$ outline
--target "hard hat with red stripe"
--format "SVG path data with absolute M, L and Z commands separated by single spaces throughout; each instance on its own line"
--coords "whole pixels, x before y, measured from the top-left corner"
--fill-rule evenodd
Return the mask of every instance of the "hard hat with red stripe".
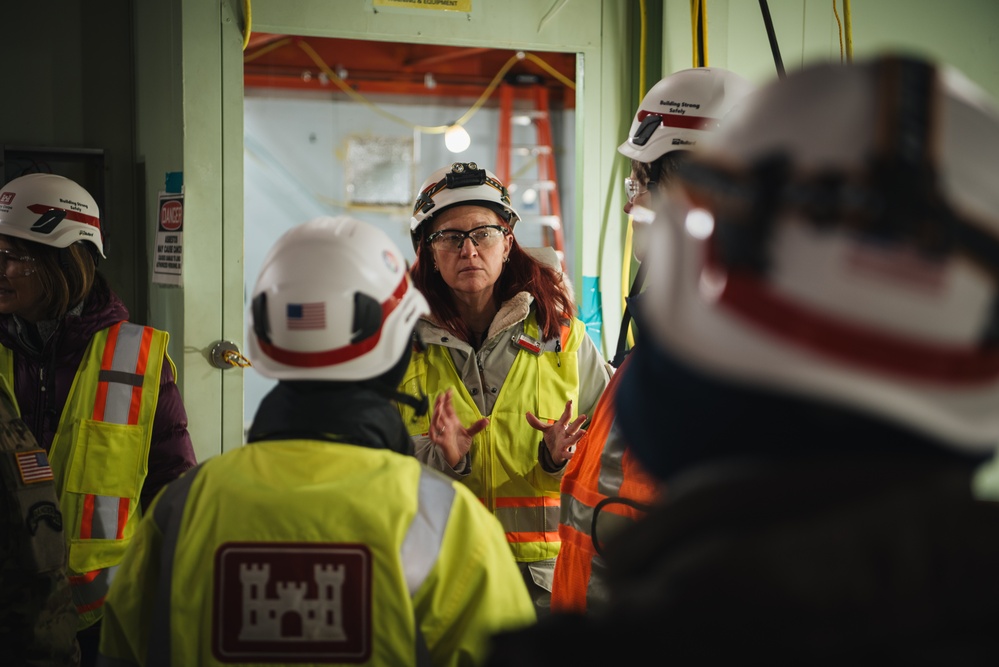
M 254 368 L 266 377 L 282 380 L 316 380 L 357 381 L 375 378 L 390 370 L 407 350 L 418 316 L 430 313 L 426 300 L 412 283 L 401 251 L 381 229 L 348 216 L 315 218 L 282 234 L 266 257 L 253 292 L 249 317 L 248 356 Z
M 642 339 L 713 375 L 840 404 L 923 433 L 971 455 L 992 453 L 999 438 L 999 190 L 999 109 L 984 91 L 952 67 L 889 52 L 849 66 L 819 62 L 758 90 L 680 169 L 649 236 L 647 288 L 641 299 Z
M 619 146 L 618 151 L 627 157 L 642 162 L 651 163 L 667 153 L 676 150 L 690 150 L 716 130 L 721 120 L 755 88 L 750 82 L 734 72 L 720 68 L 703 67 L 681 70 L 666 77 L 650 89 L 643 99 L 633 120 L 627 140 Z
M 422 185 L 415 203 L 411 220 L 411 234 L 414 250 L 418 248 L 421 238 L 425 235 L 424 224 L 443 211 L 458 205 L 476 205 L 492 209 L 507 223 L 512 232 L 520 218 L 516 210 L 512 207 L 509 192 L 503 183 L 490 171 L 479 168 L 475 162 L 465 163 L 458 162 L 435 171 Z
M 71 179 L 59 175 L 47 173 L 32 173 L 13 179 L 0 189 L 0 233 L 10 236 L 59 248 L 65 248 L 80 240 L 93 245 L 100 257 L 105 257 L 99 207 L 94 198 L 87 190 Z

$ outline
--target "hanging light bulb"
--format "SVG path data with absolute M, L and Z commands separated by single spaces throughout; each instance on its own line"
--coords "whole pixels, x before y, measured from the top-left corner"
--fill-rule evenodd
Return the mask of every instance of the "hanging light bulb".
M 446 131 L 444 135 L 445 145 L 448 150 L 453 153 L 461 153 L 469 148 L 471 141 L 470 136 L 463 126 L 456 124 L 452 124 Z

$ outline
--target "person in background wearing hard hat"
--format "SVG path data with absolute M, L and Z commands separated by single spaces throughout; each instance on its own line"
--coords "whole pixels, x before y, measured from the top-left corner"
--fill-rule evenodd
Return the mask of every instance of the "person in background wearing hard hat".
M 599 553 L 601 543 L 642 515 L 661 494 L 662 486 L 644 471 L 626 445 L 613 407 L 621 375 L 620 371 L 613 376 L 592 414 L 591 422 L 565 472 L 561 483 L 560 549 L 555 568 L 552 592 L 552 610 L 584 612 L 606 602 L 605 564 Z M 625 181 L 627 200 L 624 210 L 632 216 L 635 258 L 643 261 L 648 228 L 680 162 L 718 127 L 722 119 L 752 91 L 752 85 L 739 75 L 725 69 L 704 67 L 679 71 L 662 79 L 646 93 L 637 111 L 627 140 L 618 147 L 620 153 L 631 159 L 631 174 Z M 634 307 L 646 269 L 642 268 L 636 276 L 628 306 Z M 626 313 L 620 336 L 626 337 L 630 315 Z M 628 356 L 616 360 L 619 371 L 628 366 Z
M 197 464 L 187 428 L 187 415 L 175 379 L 175 366 L 167 353 L 168 333 L 128 322 L 128 309 L 97 270 L 98 260 L 105 257 L 104 232 L 97 204 L 88 191 L 75 182 L 59 175 L 35 173 L 15 178 L 0 189 L 0 377 L 13 389 L 22 420 L 48 455 L 61 508 L 68 553 L 69 578 L 78 615 L 82 666 L 95 664 L 105 593 L 140 517 L 160 488 Z
M 113 665 L 332 664 L 409 665 L 473 665 L 482 662 L 490 632 L 532 624 L 537 619 L 499 525 L 467 488 L 418 462 L 394 401 L 406 401 L 418 413 L 426 412 L 426 401 L 398 395 L 397 388 L 410 359 L 413 328 L 428 304 L 411 282 L 402 253 L 380 229 L 348 217 L 314 219 L 282 234 L 266 258 L 253 291 L 248 319 L 248 356 L 255 370 L 279 382 L 258 407 L 246 445 L 203 463 L 163 491 L 142 523 L 110 591 L 101 652 Z
M 709 664 L 993 666 L 999 651 L 994 619 L 999 618 L 999 503 L 976 496 L 972 485 L 978 466 L 993 455 L 999 435 L 999 166 L 999 109 L 975 85 L 951 68 L 910 56 L 885 54 L 849 64 L 815 63 L 761 88 L 683 164 L 649 234 L 649 281 L 636 314 L 641 339 L 618 387 L 617 410 L 624 435 L 644 469 L 669 485 L 669 498 L 605 548 L 611 586 L 609 606 L 600 615 L 556 615 L 526 632 L 499 637 L 490 665 L 619 664 L 650 651 L 669 662 Z
M 404 405 L 399 406 L 414 441 L 417 458 L 465 483 L 499 520 L 540 614 L 549 612 L 552 574 L 558 547 L 559 480 L 584 431 L 582 427 L 608 381 L 610 370 L 575 314 L 575 305 L 558 269 L 536 259 L 518 244 L 513 234 L 519 218 L 502 183 L 492 173 L 472 163 L 456 163 L 433 173 L 420 189 L 410 226 L 417 257 L 412 270 L 415 283 L 430 303 L 430 313 L 418 321 L 417 332 L 424 346 L 415 352 L 401 390 L 413 396 L 428 395 L 434 403 L 430 417 L 418 415 Z

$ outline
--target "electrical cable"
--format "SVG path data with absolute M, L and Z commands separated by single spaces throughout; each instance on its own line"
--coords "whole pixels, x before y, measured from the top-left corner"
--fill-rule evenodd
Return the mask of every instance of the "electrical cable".
M 639 96 L 638 103 L 640 104 L 644 96 L 646 88 L 647 68 L 646 54 L 647 44 L 647 13 L 646 0 L 640 0 L 639 4 L 640 10 L 640 33 L 639 56 Z
M 252 24 L 252 15 L 251 0 L 243 0 L 243 3 L 245 22 L 242 49 L 245 52 L 250 40 Z
M 392 121 L 426 134 L 442 134 L 453 125 L 464 125 L 487 101 L 508 71 L 519 61 L 528 60 L 536 64 L 572 90 L 576 89 L 574 82 L 560 73 L 544 60 L 532 53 L 518 52 L 509 58 L 496 74 L 476 101 L 454 124 L 436 126 L 426 126 L 414 124 L 397 115 L 382 109 L 352 88 L 331 68 L 305 39 L 295 38 L 284 38 L 244 57 L 244 63 L 250 62 L 269 52 L 294 42 L 296 46 L 306 53 L 317 66 L 336 86 L 353 99 Z
M 843 12 L 844 16 L 842 24 L 837 9 L 836 0 L 833 0 L 833 10 L 839 30 L 840 58 L 841 64 L 844 60 L 844 30 L 846 46 L 845 49 L 846 54 L 845 58 L 847 63 L 853 63 L 852 34 L 849 0 L 843 0 Z
M 779 78 L 783 79 L 786 75 L 783 63 L 781 57 L 768 5 L 767 0 L 759 0 L 759 2 L 769 41 L 775 62 L 776 67 Z
M 693 67 L 704 67 L 708 66 L 707 48 L 707 26 L 706 7 L 705 0 L 691 0 L 690 4 L 692 29 L 693 63 Z
M 621 357 L 623 348 L 633 346 L 634 338 L 630 329 L 624 322 L 630 322 L 630 315 L 628 311 L 627 299 L 633 290 L 628 287 L 631 280 L 634 234 L 633 233 L 633 220 L 629 213 L 626 226 L 625 235 L 624 251 L 622 259 L 621 281 L 622 325 L 620 330 L 615 358 Z M 647 64 L 646 54 L 647 46 L 647 23 L 646 0 L 640 0 L 640 35 L 639 58 L 639 106 L 646 92 Z
M 840 56 L 840 63 L 842 64 L 844 60 L 843 28 L 837 9 L 837 0 L 832 0 L 833 12 L 838 28 L 838 32 Z
M 848 64 L 853 62 L 852 20 L 850 4 L 850 0 L 843 0 L 843 5 L 844 21 L 846 37 L 846 56 Z

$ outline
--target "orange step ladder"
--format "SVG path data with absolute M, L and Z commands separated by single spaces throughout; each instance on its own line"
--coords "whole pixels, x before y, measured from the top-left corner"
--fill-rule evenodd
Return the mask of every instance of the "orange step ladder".
M 540 215 L 535 218 L 542 226 L 542 234 L 545 244 L 553 248 L 565 270 L 564 241 L 560 200 L 552 136 L 548 92 L 547 87 L 539 83 L 520 85 L 505 82 L 499 85 L 500 116 L 496 165 L 496 173 L 500 181 L 507 185 L 508 189 L 517 189 L 520 182 L 528 182 L 537 193 Z M 535 126 L 535 144 L 512 146 L 512 128 L 514 124 Z M 533 102 L 533 109 L 526 111 L 514 111 L 514 101 L 518 87 L 526 91 Z M 517 173 L 511 174 L 511 155 L 529 158 L 518 165 Z M 529 173 L 533 167 L 537 179 L 521 178 L 522 174 Z M 522 218 L 529 219 L 533 218 L 522 214 Z

